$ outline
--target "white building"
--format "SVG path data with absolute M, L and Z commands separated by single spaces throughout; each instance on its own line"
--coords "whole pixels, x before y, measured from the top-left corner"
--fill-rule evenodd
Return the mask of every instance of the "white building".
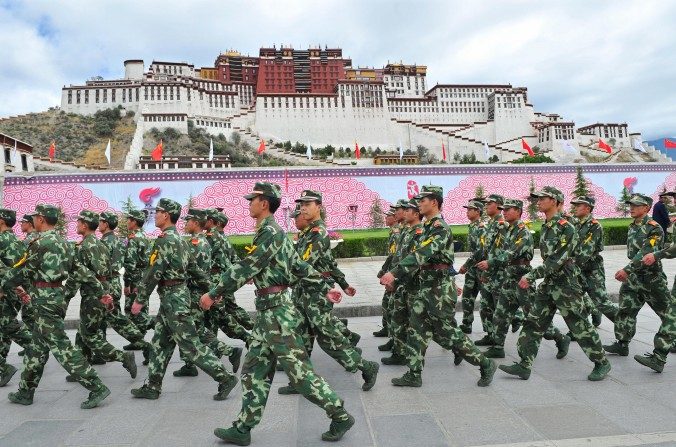
M 2 155 L 0 158 L 0 171 L 4 172 L 32 172 L 35 170 L 33 156 L 33 147 L 29 144 L 16 139 L 10 136 L 0 133 L 0 148 L 2 151 Z

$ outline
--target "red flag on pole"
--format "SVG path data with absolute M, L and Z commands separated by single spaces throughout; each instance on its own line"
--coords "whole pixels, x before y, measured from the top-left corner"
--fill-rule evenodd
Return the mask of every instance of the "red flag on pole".
M 157 145 L 152 151 L 151 154 L 151 159 L 156 161 L 160 161 L 162 159 L 163 153 L 163 143 L 162 138 Z
M 49 148 L 49 156 L 50 160 L 53 160 L 55 157 L 55 141 L 52 141 Z
M 664 141 L 664 147 L 667 149 L 676 149 L 676 141 L 673 141 L 669 139 L 665 138 Z
M 447 158 L 446 154 L 446 150 L 445 145 L 442 139 L 442 158 L 445 162 Z
M 261 140 L 258 149 L 258 154 L 262 154 L 265 150 L 265 142 L 262 138 Z
M 355 144 L 355 157 L 356 159 L 360 159 L 360 149 L 356 141 Z
M 599 142 L 598 142 L 600 151 L 601 150 L 603 150 L 609 154 L 613 153 L 612 152 L 612 150 L 611 146 L 604 142 L 603 139 L 599 138 Z
M 526 141 L 522 137 L 522 148 L 527 152 L 529 156 L 533 156 L 535 155 L 533 151 Z

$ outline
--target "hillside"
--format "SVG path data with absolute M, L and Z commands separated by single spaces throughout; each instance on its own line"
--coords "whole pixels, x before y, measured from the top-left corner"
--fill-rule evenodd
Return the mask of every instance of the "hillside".
M 92 116 L 84 116 L 69 114 L 54 108 L 47 111 L 7 118 L 0 120 L 0 132 L 4 133 L 33 145 L 34 155 L 47 157 L 51 140 L 56 142 L 56 159 L 83 164 L 108 166 L 104 153 L 109 138 L 111 142 L 111 169 L 122 169 L 136 126 L 132 114 L 121 115 L 119 109 L 110 109 L 98 112 Z

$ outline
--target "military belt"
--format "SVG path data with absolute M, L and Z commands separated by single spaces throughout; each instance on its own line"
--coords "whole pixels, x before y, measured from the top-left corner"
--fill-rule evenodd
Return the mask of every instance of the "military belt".
M 520 260 L 515 260 L 510 262 L 508 265 L 513 266 L 530 266 L 530 262 L 532 261 L 525 259 L 518 259 Z
M 421 266 L 421 270 L 449 270 L 452 266 L 452 264 L 425 264 Z
M 568 258 L 564 263 L 564 265 L 569 266 L 573 265 L 575 264 L 575 260 L 571 258 Z
M 175 280 L 160 280 L 159 283 L 160 286 L 165 287 L 175 286 L 176 285 L 182 284 L 186 281 L 179 279 Z
M 277 286 L 272 286 L 264 288 L 259 289 L 254 292 L 257 297 L 264 296 L 284 291 L 290 287 L 287 285 L 275 285 Z
M 37 288 L 59 288 L 63 286 L 62 282 L 46 282 L 36 281 L 38 282 L 33 282 L 33 286 Z
M 320 275 L 325 278 L 330 278 L 331 276 L 331 272 L 327 272 L 329 271 L 325 272 L 320 272 Z
M 110 278 L 106 276 L 96 276 L 96 279 L 101 282 L 105 282 L 109 281 Z

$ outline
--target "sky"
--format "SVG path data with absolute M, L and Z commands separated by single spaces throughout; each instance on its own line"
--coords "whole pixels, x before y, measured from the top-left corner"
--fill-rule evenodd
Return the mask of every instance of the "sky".
M 390 61 L 428 65 L 428 87 L 438 83 L 507 83 L 528 88 L 529 99 L 536 111 L 559 114 L 581 126 L 598 122 L 627 122 L 631 132 L 642 132 L 645 140 L 676 134 L 676 1 L 584 1 L 476 0 L 470 1 L 326 0 L 210 1 L 202 0 L 126 1 L 16 1 L 0 0 L 0 117 L 40 111 L 59 104 L 62 86 L 82 83 L 93 75 L 111 79 L 123 77 L 123 60 L 143 59 L 147 65 L 153 60 L 182 61 L 201 66 L 212 66 L 218 54 L 230 49 L 257 56 L 259 47 L 285 44 L 304 49 L 313 46 L 341 47 L 354 66 L 383 66 Z

